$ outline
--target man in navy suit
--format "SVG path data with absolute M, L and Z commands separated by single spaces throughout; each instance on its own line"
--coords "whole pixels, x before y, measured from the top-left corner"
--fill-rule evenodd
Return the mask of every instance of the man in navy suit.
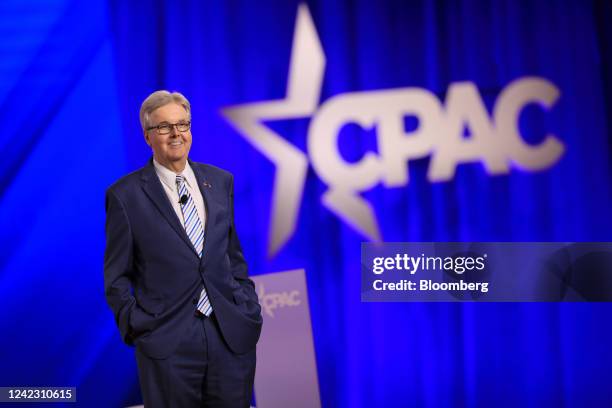
M 188 157 L 192 141 L 190 105 L 184 95 L 157 90 L 142 103 L 140 118 L 146 142 L 152 148 L 153 157 L 146 166 L 118 180 L 106 191 L 106 246 L 104 264 L 105 295 L 114 315 L 123 340 L 130 345 L 135 345 L 141 390 L 146 407 L 248 407 L 251 399 L 255 369 L 255 348 L 262 326 L 261 310 L 253 283 L 248 277 L 246 264 L 235 229 L 233 211 L 233 175 L 216 167 L 191 161 Z

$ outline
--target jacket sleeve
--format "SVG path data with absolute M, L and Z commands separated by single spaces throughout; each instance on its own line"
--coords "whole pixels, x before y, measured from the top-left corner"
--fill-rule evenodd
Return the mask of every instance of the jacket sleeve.
M 129 221 L 123 204 L 110 188 L 106 193 L 105 205 L 106 209 L 106 245 L 104 257 L 104 283 L 106 300 L 113 312 L 123 340 L 126 344 L 133 345 L 133 339 L 130 333 L 130 314 L 136 302 L 132 292 L 131 276 L 133 271 L 133 241 Z
M 233 182 L 233 176 L 231 176 L 229 184 L 230 225 L 229 235 L 228 254 L 230 262 L 232 275 L 241 286 L 248 299 L 248 316 L 254 320 L 261 321 L 261 309 L 255 289 L 254 282 L 248 276 L 248 269 L 237 234 L 234 222 L 234 205 Z

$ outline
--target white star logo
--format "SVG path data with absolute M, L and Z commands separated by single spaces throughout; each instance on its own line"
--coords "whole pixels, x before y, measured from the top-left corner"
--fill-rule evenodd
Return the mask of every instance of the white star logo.
M 459 82 L 450 84 L 443 104 L 427 89 L 412 87 L 346 93 L 333 96 L 319 106 L 325 59 L 319 39 L 307 6 L 302 4 L 298 9 L 285 99 L 238 105 L 223 109 L 222 113 L 252 145 L 276 165 L 268 256 L 274 256 L 294 233 L 309 162 L 328 189 L 322 196 L 322 203 L 370 241 L 381 241 L 381 235 L 373 208 L 360 194 L 380 183 L 388 188 L 408 185 L 408 161 L 431 155 L 427 177 L 430 182 L 451 181 L 459 164 L 481 162 L 489 175 L 508 174 L 511 166 L 526 171 L 540 171 L 555 164 L 566 149 L 554 134 L 547 134 L 539 145 L 531 145 L 523 140 L 518 127 L 520 113 L 526 105 L 535 103 L 544 109 L 551 109 L 561 94 L 556 86 L 544 78 L 526 77 L 515 80 L 506 86 L 496 100 L 492 115 L 488 114 L 477 87 L 473 82 Z M 376 128 L 378 153 L 366 152 L 358 163 L 347 163 L 338 150 L 338 132 L 347 123 L 357 124 L 365 129 Z M 307 142 L 308 156 L 262 123 L 267 120 L 297 119 L 311 117 Z M 417 116 L 419 124 L 417 129 L 407 132 L 401 120 L 408 115 Z M 470 138 L 463 137 L 464 126 L 470 128 Z
M 325 66 L 325 57 L 313 22 L 306 5 L 301 4 L 298 9 L 286 95 L 285 99 L 253 103 L 234 106 L 223 109 L 222 113 L 247 139 L 257 149 L 274 163 L 277 168 L 275 176 L 272 209 L 272 218 L 268 251 L 269 256 L 275 255 L 294 233 L 296 226 L 297 214 L 301 200 L 308 166 L 308 161 L 305 154 L 262 123 L 264 120 L 303 118 L 308 117 L 314 113 L 318 105 Z

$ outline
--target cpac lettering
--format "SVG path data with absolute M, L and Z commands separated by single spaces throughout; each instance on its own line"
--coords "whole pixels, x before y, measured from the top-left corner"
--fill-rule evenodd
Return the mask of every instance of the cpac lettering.
M 543 78 L 527 77 L 515 81 L 506 86 L 497 98 L 491 119 L 488 114 L 475 84 L 469 82 L 451 83 L 443 107 L 434 94 L 422 88 L 403 88 L 379 91 L 340 94 L 327 100 L 313 116 L 308 134 L 308 151 L 316 172 L 329 186 L 328 204 L 333 205 L 335 195 L 348 195 L 368 190 L 380 182 L 389 187 L 405 186 L 409 181 L 408 161 L 432 155 L 427 178 L 431 182 L 451 180 L 454 176 L 456 167 L 462 163 L 481 162 L 489 174 L 507 174 L 512 166 L 531 171 L 545 169 L 557 162 L 564 152 L 564 146 L 554 134 L 547 134 L 538 145 L 529 145 L 523 139 L 518 128 L 519 116 L 526 105 L 535 103 L 547 110 L 553 107 L 560 94 L 556 86 Z M 353 122 L 365 129 L 376 128 L 379 155 L 368 151 L 357 163 L 347 163 L 338 150 L 338 137 L 341 127 Z M 418 127 L 409 133 L 404 130 L 404 116 L 415 116 L 418 120 Z M 469 128 L 469 137 L 463 137 L 463 128 Z
M 265 313 L 271 317 L 274 317 L 274 310 L 278 308 L 291 307 L 301 305 L 300 292 L 296 290 L 290 291 L 286 291 L 275 293 L 266 293 L 263 284 L 260 284 L 258 292 L 258 296 Z

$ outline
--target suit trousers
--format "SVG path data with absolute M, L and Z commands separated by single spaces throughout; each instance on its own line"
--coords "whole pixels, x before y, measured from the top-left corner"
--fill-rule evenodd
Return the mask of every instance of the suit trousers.
M 232 352 L 222 337 L 214 313 L 208 317 L 196 312 L 177 349 L 172 355 L 165 359 L 153 359 L 145 355 L 137 348 L 136 353 L 140 385 L 145 408 L 193 408 L 197 407 L 232 408 L 250 407 L 254 380 L 256 359 L 255 350 L 239 355 Z

